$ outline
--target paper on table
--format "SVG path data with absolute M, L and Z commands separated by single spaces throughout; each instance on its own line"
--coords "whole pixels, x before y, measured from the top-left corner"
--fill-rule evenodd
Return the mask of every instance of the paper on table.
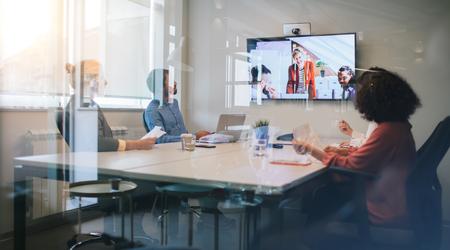
M 152 137 L 158 138 L 167 133 L 160 128 L 162 127 L 156 126 L 152 129 L 152 130 L 142 137 L 141 140 L 144 139 Z
M 280 165 L 297 166 L 307 166 L 311 164 L 311 161 L 308 159 L 304 161 L 300 161 L 294 160 L 296 161 L 282 160 L 275 160 L 268 162 L 271 164 L 276 165 Z

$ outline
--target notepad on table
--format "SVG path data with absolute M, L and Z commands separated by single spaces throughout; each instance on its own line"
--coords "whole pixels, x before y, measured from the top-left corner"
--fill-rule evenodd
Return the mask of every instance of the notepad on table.
M 311 162 L 309 159 L 305 161 L 289 160 L 273 160 L 268 163 L 275 165 L 280 165 L 297 166 L 307 166 L 311 164 Z
M 163 129 L 159 126 L 155 126 L 152 130 L 142 137 L 141 140 L 144 139 L 146 139 L 152 137 L 158 138 L 165 134 L 166 134 L 166 132 L 162 130 Z

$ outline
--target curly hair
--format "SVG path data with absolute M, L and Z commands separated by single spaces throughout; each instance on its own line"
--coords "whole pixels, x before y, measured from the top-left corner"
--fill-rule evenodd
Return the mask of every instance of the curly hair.
M 339 72 L 348 72 L 348 74 L 352 76 L 353 77 L 354 77 L 354 73 L 352 69 L 348 66 L 344 65 L 345 66 L 341 66 L 338 71 Z
M 377 67 L 373 67 L 361 75 L 357 81 L 360 87 L 357 93 L 356 104 L 356 108 L 366 120 L 378 122 L 403 122 L 408 120 L 409 118 L 421 104 L 420 100 L 411 87 L 404 79 L 397 74 L 382 68 Z

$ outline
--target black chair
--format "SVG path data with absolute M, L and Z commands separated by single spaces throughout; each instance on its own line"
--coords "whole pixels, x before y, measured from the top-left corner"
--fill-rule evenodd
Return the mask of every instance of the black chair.
M 146 131 L 146 133 L 150 132 L 150 130 L 146 122 L 145 111 L 142 113 L 143 124 Z
M 407 206 L 411 221 L 411 228 L 387 228 L 377 227 L 370 225 L 367 215 L 367 209 L 365 199 L 365 181 L 369 178 L 378 178 L 375 176 L 364 172 L 351 170 L 339 167 L 330 167 L 331 171 L 352 177 L 357 191 L 355 198 L 356 209 L 355 213 L 358 220 L 358 232 L 360 241 L 366 249 L 372 247 L 376 248 L 380 245 L 390 245 L 403 246 L 407 249 L 431 250 L 440 248 L 442 233 L 442 225 L 441 186 L 437 174 L 437 168 L 440 162 L 448 150 L 450 143 L 450 117 L 446 117 L 443 121 L 441 121 L 427 140 L 417 152 L 417 161 L 407 180 L 406 187 Z
M 65 119 L 70 119 L 69 116 L 67 116 L 64 110 L 57 110 L 55 114 L 55 119 L 58 130 L 64 139 L 67 144 L 67 145 L 72 146 L 71 144 L 70 127 L 70 123 Z

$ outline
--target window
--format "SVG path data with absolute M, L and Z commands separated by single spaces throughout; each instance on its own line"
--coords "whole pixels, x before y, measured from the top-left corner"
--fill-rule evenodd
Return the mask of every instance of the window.
M 171 20 L 172 15 L 181 22 L 181 17 L 175 17 L 175 8 L 180 11 L 181 7 L 169 1 L 159 0 L 89 0 L 75 1 L 45 0 L 39 1 L 25 0 L 23 1 L 0 1 L 0 107 L 21 108 L 36 108 L 63 107 L 71 94 L 80 95 L 83 102 L 89 103 L 92 98 L 102 107 L 115 108 L 145 108 L 152 96 L 146 85 L 146 79 L 150 69 L 174 67 L 167 61 L 175 59 L 169 55 L 180 53 L 177 46 L 180 40 L 178 25 Z M 66 62 L 73 65 L 74 73 L 70 74 L 65 71 Z M 82 67 L 89 62 L 95 62 L 96 67 Z M 174 77 L 179 78 L 181 73 L 176 73 Z M 78 88 L 82 91 L 73 91 Z

